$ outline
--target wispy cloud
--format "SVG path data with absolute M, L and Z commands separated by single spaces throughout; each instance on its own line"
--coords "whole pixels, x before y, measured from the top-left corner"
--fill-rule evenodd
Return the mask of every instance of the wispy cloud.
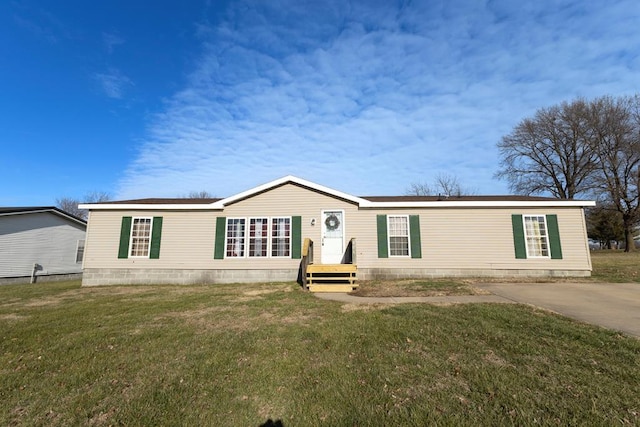
M 27 4 L 14 4 L 18 11 L 13 16 L 14 21 L 17 25 L 30 33 L 34 36 L 51 44 L 57 44 L 60 40 L 72 38 L 68 29 L 53 13 L 41 8 L 31 7 Z
M 103 32 L 102 35 L 103 43 L 108 54 L 112 54 L 116 46 L 126 43 L 124 39 L 115 33 L 111 33 Z
M 170 98 L 164 111 L 151 121 L 147 138 L 120 183 L 119 197 L 175 195 L 203 189 L 223 197 L 283 175 L 294 174 L 355 194 L 401 194 L 412 181 L 427 181 L 442 173 L 457 175 L 464 186 L 477 188 L 482 193 L 505 193 L 507 185 L 492 180 L 497 166 L 496 142 L 523 118 L 537 109 L 576 96 L 616 95 L 635 91 L 640 62 L 639 48 L 628 41 L 638 39 L 637 23 L 640 13 L 634 1 L 602 2 L 541 1 L 439 2 L 326 2 L 310 5 L 287 0 L 279 2 L 234 2 L 228 10 L 226 20 L 200 28 L 202 52 L 185 87 Z M 117 88 L 131 83 L 127 80 L 106 78 Z
M 100 86 L 102 90 L 109 98 L 118 99 L 122 99 L 125 91 L 127 87 L 133 85 L 133 83 L 128 77 L 124 75 L 118 70 L 114 68 L 110 68 L 106 73 L 94 73 L 94 78 Z

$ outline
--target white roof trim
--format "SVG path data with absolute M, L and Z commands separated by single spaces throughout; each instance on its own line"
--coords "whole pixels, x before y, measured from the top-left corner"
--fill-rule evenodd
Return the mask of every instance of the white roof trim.
M 368 201 L 364 199 L 336 190 L 290 175 L 288 175 L 238 194 L 221 200 L 213 204 L 212 206 L 218 206 L 222 208 L 227 205 L 236 201 L 267 190 L 277 186 L 291 182 L 303 186 L 350 201 L 360 205 Z
M 137 204 L 115 203 L 109 204 L 78 204 L 79 209 L 100 210 L 218 210 L 223 209 L 213 206 L 216 204 Z
M 222 210 L 225 206 L 253 195 L 287 183 L 293 183 L 340 198 L 353 202 L 359 205 L 370 202 L 364 199 L 336 190 L 290 175 L 288 175 L 237 194 L 209 204 L 137 204 L 115 203 L 101 204 L 80 204 L 79 209 L 104 210 L 199 210 Z
M 227 205 L 284 184 L 291 183 L 310 188 L 310 189 L 352 202 L 362 208 L 428 208 L 445 207 L 449 208 L 464 207 L 570 207 L 596 206 L 594 201 L 556 200 L 544 201 L 449 201 L 411 202 L 376 202 L 352 195 L 290 175 L 288 175 L 210 204 L 128 204 L 124 203 L 94 204 L 80 204 L 79 209 L 102 210 L 223 210 Z
M 596 202 L 592 201 L 559 200 L 541 201 L 447 201 L 411 202 L 373 202 L 366 200 L 364 204 L 360 204 L 360 208 L 443 208 L 441 207 L 452 208 L 474 207 L 478 208 L 485 207 L 576 207 L 595 206 Z

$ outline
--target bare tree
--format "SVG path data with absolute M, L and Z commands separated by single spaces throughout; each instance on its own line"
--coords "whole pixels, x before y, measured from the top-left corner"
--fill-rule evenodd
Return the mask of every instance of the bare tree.
M 101 191 L 93 191 L 86 194 L 83 199 L 83 203 L 100 203 L 110 201 L 112 198 L 111 194 L 107 192 Z
M 597 99 L 592 103 L 591 126 L 594 131 L 593 147 L 596 153 L 599 170 L 596 179 L 600 191 L 604 193 L 621 216 L 624 230 L 625 244 L 625 252 L 635 250 L 633 231 L 640 218 L 640 96 L 616 98 L 606 97 Z
M 456 176 L 447 174 L 440 174 L 435 177 L 435 182 L 432 186 L 426 183 L 411 183 L 409 187 L 406 191 L 406 195 L 426 196 L 429 195 L 440 195 L 448 197 L 459 197 L 463 195 L 471 195 L 476 193 L 476 191 L 471 189 L 465 188 L 460 184 L 459 180 Z
M 444 174 L 439 174 L 436 178 L 436 186 L 439 194 L 444 195 L 448 197 L 459 197 L 465 194 L 469 194 L 473 191 L 465 191 L 462 187 L 457 177 L 452 175 Z
M 66 212 L 79 218 L 86 219 L 86 212 L 78 208 L 79 203 L 80 203 L 78 199 L 69 197 L 61 197 L 56 199 L 56 206 Z
M 590 106 L 584 99 L 578 99 L 572 102 L 538 110 L 532 118 L 527 118 L 518 124 L 511 133 L 503 137 L 498 145 L 501 169 L 496 173 L 496 177 L 507 180 L 512 191 L 518 194 L 528 194 L 549 193 L 561 199 L 573 199 L 577 194 L 589 192 L 593 187 L 593 176 L 595 165 L 595 154 L 593 150 L 591 129 L 588 125 Z
M 630 97 L 601 97 L 589 102 L 581 99 L 537 111 L 534 118 L 524 120 L 498 144 L 501 158 L 501 168 L 495 176 L 508 180 L 513 191 L 520 194 L 549 193 L 563 199 L 572 199 L 579 194 L 586 194 L 608 201 L 620 215 L 623 225 L 626 244 L 625 251 L 634 251 L 633 230 L 640 220 L 640 96 Z
M 94 191 L 89 193 L 88 193 L 83 197 L 81 201 L 75 198 L 69 197 L 61 197 L 56 199 L 56 206 L 68 213 L 75 216 L 86 220 L 88 216 L 88 211 L 84 209 L 79 209 L 78 205 L 82 203 L 99 203 L 111 200 L 111 196 L 109 193 L 101 191 Z
M 186 197 L 187 198 L 200 199 L 204 199 L 215 198 L 212 194 L 205 190 L 201 190 L 203 191 L 193 191 L 189 193 Z
M 406 195 L 423 196 L 434 195 L 430 187 L 427 183 L 419 183 L 415 182 L 410 184 L 410 186 L 406 189 L 405 193 Z

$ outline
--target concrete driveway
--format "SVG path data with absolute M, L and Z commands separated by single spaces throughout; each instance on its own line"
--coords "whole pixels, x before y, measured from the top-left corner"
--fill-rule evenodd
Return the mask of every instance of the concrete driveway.
M 601 326 L 626 333 L 640 338 L 640 283 L 605 284 L 597 283 L 546 283 L 524 284 L 481 284 L 477 286 L 499 296 L 521 303 L 534 305 L 588 323 Z

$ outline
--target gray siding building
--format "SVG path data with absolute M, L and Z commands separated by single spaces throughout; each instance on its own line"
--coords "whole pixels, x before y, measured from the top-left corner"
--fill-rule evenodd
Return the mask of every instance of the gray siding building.
M 55 207 L 2 207 L 0 211 L 0 283 L 24 282 L 40 278 L 52 279 L 79 276 L 82 272 L 82 265 L 86 228 L 86 221 L 71 215 Z

